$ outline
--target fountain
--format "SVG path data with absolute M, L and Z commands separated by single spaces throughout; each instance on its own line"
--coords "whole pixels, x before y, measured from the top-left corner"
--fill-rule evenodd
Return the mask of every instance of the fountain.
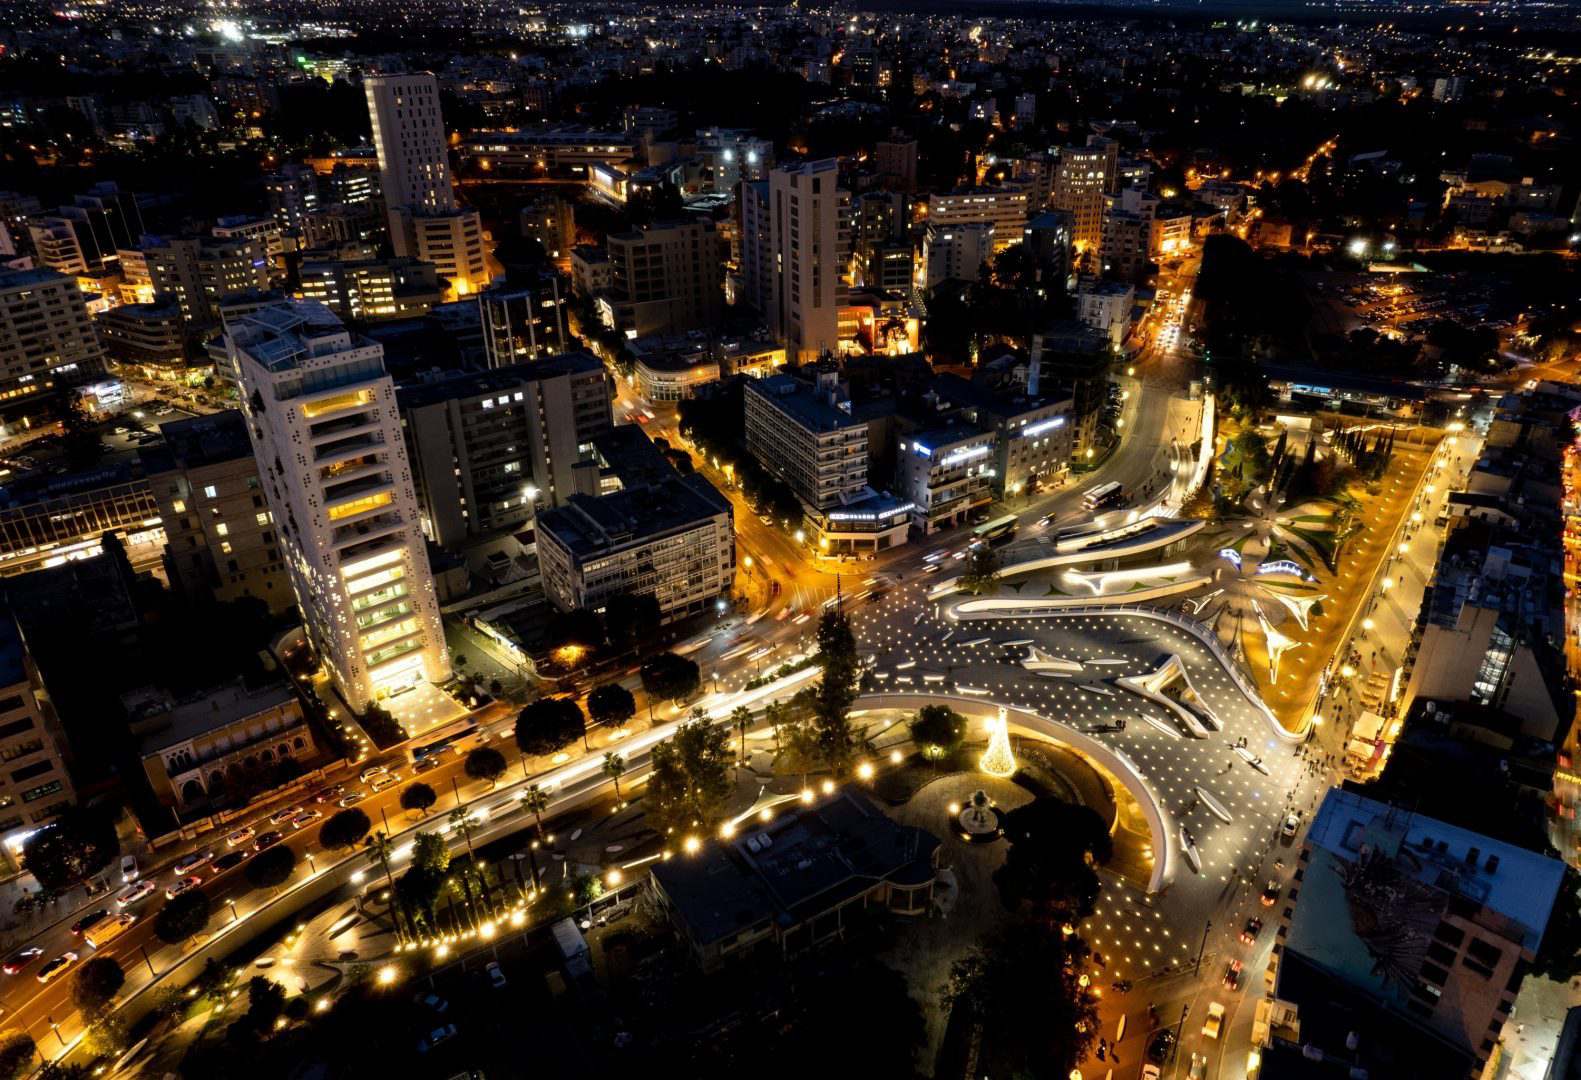
M 979 789 L 973 793 L 955 815 L 955 820 L 960 836 L 969 843 L 986 843 L 999 839 L 1003 832 L 1002 813 L 993 804 L 986 791 Z

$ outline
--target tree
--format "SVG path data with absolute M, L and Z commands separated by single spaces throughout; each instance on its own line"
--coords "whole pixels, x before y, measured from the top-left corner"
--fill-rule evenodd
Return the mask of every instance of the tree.
M 971 551 L 966 569 L 961 578 L 962 588 L 976 595 L 982 595 L 996 590 L 999 583 L 999 556 L 988 543 L 982 543 Z
M 394 849 L 393 843 L 385 832 L 381 831 L 366 838 L 363 843 L 364 849 L 378 861 L 385 874 L 390 891 L 392 916 L 398 940 L 404 931 L 400 905 L 390 864 Z
M 285 988 L 272 980 L 262 976 L 255 976 L 248 982 L 248 1007 L 245 1018 L 249 1026 L 260 1035 L 266 1034 L 273 1029 L 284 1011 L 286 996 Z
M 855 698 L 857 663 L 854 634 L 840 605 L 824 610 L 817 634 L 819 648 L 817 660 L 822 669 L 822 676 L 812 700 L 812 729 L 816 737 L 819 760 L 837 775 L 843 775 L 853 763 L 859 748 L 859 740 L 849 721 L 848 713 Z
M 613 752 L 607 752 L 604 756 L 602 767 L 603 774 L 613 781 L 617 800 L 621 799 L 620 778 L 627 770 L 627 766 L 622 756 Z
M 522 801 L 525 809 L 534 816 L 537 830 L 540 840 L 544 838 L 545 834 L 542 815 L 548 809 L 550 802 L 548 794 L 535 783 L 527 787 L 523 793 Z
M 615 681 L 597 687 L 589 693 L 587 701 L 587 713 L 596 724 L 618 728 L 624 726 L 636 714 L 635 698 L 625 687 Z
M 744 706 L 737 706 L 730 712 L 730 721 L 732 726 L 738 734 L 740 741 L 740 761 L 746 762 L 747 756 L 745 739 L 747 732 L 752 726 L 753 720 L 751 711 Z
M 38 1056 L 36 1045 L 31 1036 L 20 1030 L 12 1029 L 0 1035 L 0 1080 L 20 1080 L 32 1073 L 34 1063 Z
M 111 957 L 96 955 L 88 960 L 77 972 L 73 981 L 73 1000 L 85 1017 L 91 1021 L 101 1014 L 125 983 L 125 975 L 119 964 Z
M 371 830 L 371 821 L 366 813 L 354 806 L 340 811 L 329 818 L 321 828 L 319 834 L 319 840 L 323 847 L 330 850 L 336 850 L 354 847 L 361 843 Z
M 246 864 L 244 874 L 249 884 L 255 889 L 274 889 L 285 883 L 294 871 L 297 859 L 295 852 L 286 844 L 278 844 L 257 855 Z
M 1112 853 L 1112 842 L 1106 825 L 1095 811 L 1048 795 L 1008 812 L 1003 821 L 1009 845 L 1004 864 L 992 875 L 1006 908 L 1027 910 L 1033 917 L 1051 925 L 1073 924 L 1091 915 L 1100 889 L 1095 867 L 1107 861 Z
M 433 788 L 425 783 L 417 782 L 407 786 L 401 793 L 399 803 L 403 810 L 424 815 L 437 803 L 437 796 Z
M 67 811 L 54 823 L 32 834 L 23 844 L 22 862 L 46 890 L 61 891 L 75 886 L 108 866 L 119 855 L 120 845 L 113 821 L 108 814 L 97 809 L 74 808 Z
M 913 743 L 927 756 L 948 757 L 958 749 L 964 740 L 966 732 L 966 719 L 946 705 L 927 705 L 920 709 L 908 726 Z M 930 753 L 930 748 L 937 748 L 936 753 Z
M 506 770 L 506 760 L 500 751 L 491 747 L 478 747 L 469 752 L 464 763 L 464 771 L 469 778 L 487 781 L 493 787 Z
M 661 611 L 656 597 L 650 594 L 631 595 L 618 594 L 606 600 L 603 617 L 604 633 L 612 649 L 619 652 L 644 646 L 657 638 L 661 623 Z
M 976 1073 L 987 1076 L 1011 1076 L 1056 1080 L 1067 1077 L 1095 1042 L 1099 1024 L 1093 991 L 1081 985 L 1089 950 L 1078 935 L 1065 935 L 1030 923 L 1016 922 L 954 963 L 943 997 L 947 1010 L 963 1010 L 967 1021 L 981 1026 L 982 1035 Z
M 655 818 L 666 831 L 686 830 L 697 827 L 711 830 L 732 789 L 728 734 L 724 728 L 709 722 L 705 716 L 694 714 L 693 718 L 680 724 L 671 738 L 654 746 L 651 755 L 651 771 L 647 792 Z
M 557 752 L 577 739 L 585 736 L 586 725 L 584 716 L 576 701 L 571 698 L 542 698 L 521 709 L 515 728 L 516 742 L 522 753 L 532 756 L 541 756 Z
M 642 666 L 640 673 L 641 683 L 650 700 L 662 700 L 681 701 L 695 693 L 701 684 L 700 669 L 694 661 L 665 651 L 650 657 Z
M 373 700 L 368 700 L 360 719 L 361 726 L 374 741 L 381 746 L 390 746 L 405 740 L 408 734 L 403 727 L 384 706 Z
M 211 900 L 201 889 L 192 889 L 169 900 L 157 913 L 154 923 L 154 932 L 161 941 L 173 945 L 180 945 L 206 928 L 211 914 Z

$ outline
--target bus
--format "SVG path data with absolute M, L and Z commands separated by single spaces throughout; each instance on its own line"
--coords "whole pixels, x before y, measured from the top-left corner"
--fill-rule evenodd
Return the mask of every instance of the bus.
M 422 744 L 413 746 L 410 751 L 412 763 L 421 771 L 438 763 L 451 752 L 464 752 L 488 742 L 488 732 L 474 722 L 469 722 L 446 733 L 429 739 Z
M 136 916 L 124 912 L 115 914 L 100 921 L 85 931 L 82 938 L 96 950 L 128 930 L 137 920 Z
M 1089 511 L 1093 511 L 1115 505 L 1123 501 L 1125 497 L 1124 487 L 1118 482 L 1112 481 L 1097 486 L 1086 492 L 1083 498 L 1083 508 Z
M 998 544 L 1007 542 L 1014 537 L 1018 519 L 1016 515 L 1012 514 L 985 523 L 974 528 L 973 533 L 974 540 L 983 540 L 993 544 Z

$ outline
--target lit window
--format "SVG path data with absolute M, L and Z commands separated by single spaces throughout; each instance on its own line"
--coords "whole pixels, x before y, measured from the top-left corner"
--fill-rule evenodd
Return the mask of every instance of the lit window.
M 222 541 L 221 546 L 222 553 L 227 554 L 232 554 L 232 544 L 228 541 Z
M 172 508 L 175 513 L 184 513 L 186 509 L 186 505 L 184 500 L 174 500 L 172 504 Z
M 255 522 L 260 527 L 269 525 L 272 519 L 268 510 L 255 515 Z
M 217 498 L 217 488 L 213 485 L 207 485 L 204 489 L 204 494 L 206 498 L 211 499 Z
M 221 522 L 216 524 L 215 528 L 217 535 L 222 536 L 228 535 L 228 527 L 226 523 Z

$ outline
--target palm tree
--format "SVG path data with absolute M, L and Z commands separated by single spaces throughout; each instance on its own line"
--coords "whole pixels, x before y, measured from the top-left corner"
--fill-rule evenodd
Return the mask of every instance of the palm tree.
M 392 842 L 385 832 L 380 831 L 366 837 L 362 846 L 379 861 L 386 875 L 390 898 L 390 908 L 395 926 L 398 943 L 403 935 L 401 909 L 390 866 L 390 859 L 394 850 Z
M 550 803 L 549 796 L 536 783 L 527 787 L 523 793 L 522 799 L 524 807 L 535 816 L 537 831 L 541 841 L 545 835 L 542 815 L 548 808 Z
M 604 755 L 602 769 L 603 773 L 613 781 L 615 789 L 617 800 L 621 799 L 620 778 L 628 768 L 620 754 L 609 752 Z
M 738 706 L 731 711 L 730 718 L 732 723 L 740 737 L 740 759 L 744 764 L 747 759 L 745 740 L 746 733 L 752 725 L 752 715 L 750 710 L 744 706 Z
M 462 886 L 469 908 L 472 904 L 473 898 L 470 875 L 477 875 L 486 899 L 492 900 L 488 893 L 486 881 L 478 870 L 478 865 L 470 836 L 473 823 L 467 810 L 459 805 L 448 814 L 447 819 L 450 828 L 461 831 L 469 853 L 469 868 L 460 875 Z

